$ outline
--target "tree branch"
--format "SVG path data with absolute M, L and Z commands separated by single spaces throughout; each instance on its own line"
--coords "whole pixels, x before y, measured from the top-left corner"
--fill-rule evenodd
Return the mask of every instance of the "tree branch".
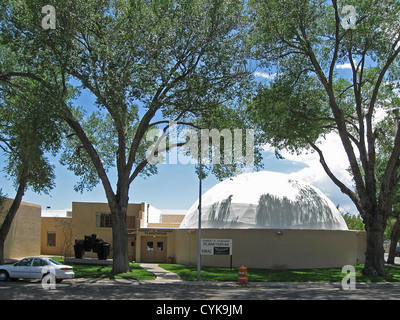
M 338 11 L 337 2 L 336 0 L 332 0 L 333 8 L 334 6 L 335 16 L 335 44 L 333 56 L 330 66 L 329 75 L 329 85 L 332 86 L 333 84 L 333 80 L 334 68 L 337 60 L 339 48 L 340 41 L 339 37 L 340 27 L 340 19 Z
M 156 150 L 150 159 L 147 159 L 147 158 L 138 164 L 129 179 L 129 183 L 132 183 L 133 181 L 138 175 L 145 167 L 149 162 L 149 161 L 150 160 L 159 153 L 165 151 L 169 151 L 171 148 L 176 147 L 180 147 L 185 145 L 187 143 L 185 142 L 181 142 L 183 143 L 179 143 L 167 146 L 167 147 L 162 149 Z
M 8 81 L 12 78 L 15 77 L 23 77 L 32 79 L 37 81 L 48 88 L 49 88 L 49 84 L 46 81 L 34 74 L 25 72 L 10 72 L 6 74 L 0 74 L 0 80 L 9 82 Z
M 340 181 L 332 172 L 326 162 L 323 154 L 320 148 L 317 147 L 313 142 L 309 141 L 308 143 L 310 144 L 315 151 L 319 154 L 320 162 L 323 167 L 324 170 L 332 181 L 339 187 L 342 192 L 343 193 L 349 196 L 352 201 L 353 201 L 357 208 L 358 209 L 360 210 L 361 206 L 358 198 L 356 194 Z
M 70 127 L 75 132 L 82 144 L 92 161 L 94 165 L 105 190 L 106 195 L 108 200 L 110 204 L 115 202 L 115 194 L 113 190 L 109 180 L 106 172 L 101 161 L 100 157 L 89 139 L 78 121 L 73 115 L 71 111 L 65 103 L 64 104 L 66 113 L 65 120 Z

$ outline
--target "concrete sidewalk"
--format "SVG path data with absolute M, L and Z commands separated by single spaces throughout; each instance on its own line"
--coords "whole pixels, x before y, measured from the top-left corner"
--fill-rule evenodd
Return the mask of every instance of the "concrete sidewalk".
M 176 274 L 172 272 L 166 270 L 160 267 L 159 267 L 157 263 L 141 263 L 140 266 L 144 269 L 152 273 L 157 277 L 154 281 L 161 282 L 166 281 L 170 282 L 171 281 L 181 281 L 181 278 Z

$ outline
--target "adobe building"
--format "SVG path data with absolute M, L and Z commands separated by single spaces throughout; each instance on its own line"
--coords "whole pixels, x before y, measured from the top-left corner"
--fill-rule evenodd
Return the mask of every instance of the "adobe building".
M 25 202 L 21 202 L 20 206 L 14 218 L 7 236 L 4 247 L 4 256 L 5 260 L 34 255 L 40 255 L 41 249 L 40 245 L 41 239 L 40 240 L 41 224 L 41 206 L 36 204 Z M 7 212 L 14 200 L 6 198 L 2 212 Z M 0 215 L 0 225 L 1 225 L 6 215 Z
M 112 258 L 112 239 L 111 216 L 111 212 L 108 203 L 72 202 L 72 218 L 73 232 L 75 239 L 84 239 L 85 234 L 86 235 L 96 234 L 97 238 L 102 240 L 111 244 L 111 252 L 109 257 Z M 149 220 L 148 214 L 150 206 L 144 203 L 128 205 L 127 216 L 128 252 L 130 260 L 132 261 L 136 259 L 136 236 L 137 228 L 144 224 L 146 220 Z M 86 252 L 84 257 L 97 257 L 97 254 L 92 252 Z
M 57 210 L 48 209 L 42 210 L 41 217 L 41 255 L 68 256 L 72 256 L 74 253 L 73 249 L 74 239 L 72 223 L 72 210 L 67 209 L 63 210 Z
M 202 239 L 214 240 L 223 239 L 229 241 L 230 247 L 228 251 L 221 250 L 215 254 L 202 254 L 202 265 L 212 266 L 237 267 L 243 265 L 256 268 L 325 268 L 364 263 L 366 243 L 365 232 L 349 230 L 340 213 L 331 201 L 320 191 L 307 183 L 293 179 L 289 175 L 264 171 L 240 175 L 217 184 L 202 195 Z M 131 261 L 142 262 L 172 262 L 191 265 L 197 264 L 198 248 L 198 201 L 185 214 L 180 211 L 161 211 L 145 203 L 129 205 L 127 221 L 129 256 Z M 110 211 L 106 203 L 88 203 L 74 202 L 72 206 L 72 217 L 73 233 L 77 240 L 93 233 L 98 237 L 111 244 L 111 258 L 112 256 L 112 235 Z
M 163 212 L 145 203 L 135 204 L 133 203 L 128 205 L 127 217 L 128 251 L 130 261 L 153 262 L 167 262 L 169 256 L 174 254 L 173 250 L 174 248 L 173 244 L 174 231 L 178 228 L 184 216 L 179 210 L 170 210 Z M 113 250 L 112 243 L 111 212 L 107 203 L 72 202 L 72 227 L 74 239 L 83 239 L 85 235 L 96 234 L 96 238 L 102 240 L 111 244 L 111 251 L 109 257 L 111 259 Z M 97 254 L 93 252 L 85 252 L 84 257 L 96 258 Z
M 230 241 L 229 251 L 201 255 L 202 265 L 210 266 L 239 267 L 243 265 L 249 267 L 275 269 L 320 268 L 341 267 L 345 265 L 357 265 L 365 262 L 366 236 L 364 231 L 348 230 L 346 223 L 335 205 L 318 189 L 304 182 L 296 180 L 285 174 L 264 171 L 239 175 L 221 182 L 202 195 L 201 238 L 212 241 L 220 239 Z M 199 213 L 197 200 L 188 211 L 178 229 L 173 230 L 153 229 L 153 251 L 156 242 L 167 241 L 167 254 L 174 258 L 175 263 L 196 265 L 198 253 L 198 221 Z M 149 231 L 142 229 L 137 233 L 143 242 L 148 241 Z M 136 258 L 143 260 L 143 253 Z M 142 243 L 142 250 L 146 249 L 146 245 Z
M 202 196 L 202 238 L 211 239 L 230 239 L 232 244 L 232 265 L 238 267 L 243 266 L 258 268 L 282 268 L 287 269 L 340 267 L 365 263 L 366 235 L 363 231 L 348 230 L 346 223 L 335 205 L 318 189 L 302 181 L 297 180 L 286 174 L 263 171 L 239 175 L 221 182 L 210 189 Z M 198 201 L 189 210 L 175 235 L 175 246 L 176 262 L 184 264 L 194 264 L 197 260 L 197 249 Z M 229 266 L 228 257 L 221 255 L 202 255 L 202 264 L 212 266 Z
M 289 175 L 264 171 L 240 175 L 220 182 L 202 195 L 201 235 L 202 241 L 202 251 L 201 262 L 203 266 L 239 267 L 243 265 L 248 267 L 274 269 L 320 268 L 341 267 L 345 265 L 357 265 L 365 262 L 366 236 L 364 231 L 349 230 L 340 213 L 332 202 L 319 190 L 304 182 L 294 179 Z M 73 247 L 76 239 L 84 239 L 85 235 L 96 234 L 96 237 L 110 243 L 111 251 L 108 258 L 112 258 L 113 249 L 112 242 L 111 215 L 108 203 L 72 202 L 72 210 L 43 210 L 41 215 L 41 206 L 23 202 L 15 218 L 6 242 L 6 258 L 15 258 L 41 254 L 75 256 Z M 197 200 L 188 211 L 170 210 L 159 210 L 145 203 L 129 204 L 127 214 L 128 253 L 130 261 L 141 262 L 173 262 L 181 264 L 193 265 L 197 264 L 198 252 L 198 223 L 199 213 Z M 85 252 L 84 257 L 97 258 L 97 253 Z M 11 200 L 7 200 L 6 205 L 10 206 Z

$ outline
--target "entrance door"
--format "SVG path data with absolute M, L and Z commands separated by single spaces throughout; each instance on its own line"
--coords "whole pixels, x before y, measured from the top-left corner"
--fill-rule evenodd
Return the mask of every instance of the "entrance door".
M 159 237 L 142 237 L 141 242 L 141 254 L 142 258 L 140 259 L 144 262 L 167 262 L 167 237 Z

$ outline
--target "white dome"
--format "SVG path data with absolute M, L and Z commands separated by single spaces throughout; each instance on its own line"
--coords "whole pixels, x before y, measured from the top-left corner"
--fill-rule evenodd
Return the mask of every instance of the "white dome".
M 318 189 L 302 181 L 296 180 L 285 174 L 265 171 L 239 175 L 220 182 L 202 195 L 202 228 L 249 229 L 303 229 L 348 230 L 346 223 L 334 204 Z M 196 201 L 189 210 L 179 228 L 198 228 L 198 201 Z

